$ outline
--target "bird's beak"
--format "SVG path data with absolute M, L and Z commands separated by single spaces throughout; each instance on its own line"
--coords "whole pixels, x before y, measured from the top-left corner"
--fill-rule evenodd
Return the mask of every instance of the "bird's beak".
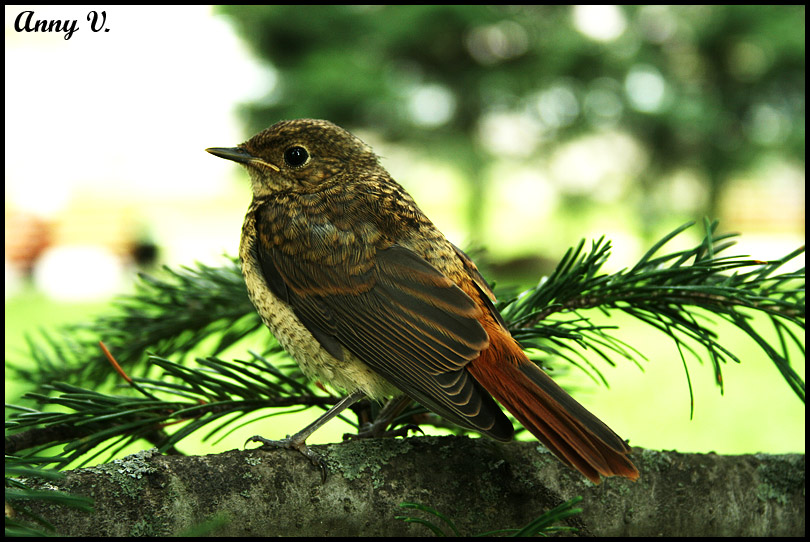
M 207 148 L 206 151 L 218 157 L 234 161 L 241 164 L 248 165 L 258 165 L 268 167 L 278 172 L 279 168 L 273 164 L 254 156 L 242 147 L 235 147 L 233 148 Z

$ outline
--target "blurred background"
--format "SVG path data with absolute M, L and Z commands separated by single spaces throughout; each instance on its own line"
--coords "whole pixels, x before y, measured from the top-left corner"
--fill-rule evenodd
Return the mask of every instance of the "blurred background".
M 237 251 L 242 218 L 251 197 L 245 173 L 232 164 L 205 154 L 206 146 L 233 146 L 280 119 L 301 117 L 326 118 L 354 132 L 376 150 L 386 167 L 453 242 L 474 252 L 491 280 L 526 287 L 548 274 L 570 245 L 605 235 L 615 246 L 608 271 L 631 265 L 652 243 L 685 221 L 718 218 L 721 230 L 743 233 L 735 253 L 765 259 L 781 257 L 805 242 L 805 6 L 602 6 L 425 6 L 107 7 L 104 32 L 92 32 L 87 17 L 94 7 L 5 6 L 5 225 L 6 359 L 24 359 L 25 333 L 59 324 L 85 321 L 106 309 L 114 295 L 130 291 L 136 271 L 201 262 L 216 264 Z M 755 344 L 730 330 L 720 335 L 745 363 L 725 369 L 726 392 L 721 398 L 708 364 L 691 366 L 696 419 L 689 421 L 689 394 L 678 350 L 666 337 L 638 323 L 614 318 L 624 337 L 645 354 L 644 373 L 631 364 L 605 369 L 610 391 L 573 371 L 562 381 L 632 444 L 654 448 L 731 453 L 804 451 L 804 407 Z M 78 20 L 75 34 L 17 31 L 30 11 L 32 20 Z M 674 241 L 671 250 L 695 244 L 704 233 L 696 226 Z M 26 388 L 6 378 L 7 401 Z

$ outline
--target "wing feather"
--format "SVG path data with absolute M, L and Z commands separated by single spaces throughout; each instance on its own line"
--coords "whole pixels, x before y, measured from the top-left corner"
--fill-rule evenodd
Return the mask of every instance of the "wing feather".
M 394 244 L 369 250 L 369 246 L 333 246 L 328 258 L 291 256 L 284 246 L 273 246 L 267 240 L 280 238 L 262 232 L 262 221 L 258 221 L 259 239 L 255 251 L 268 287 L 291 307 L 304 325 L 331 355 L 342 360 L 342 346 L 420 403 L 459 425 L 478 430 L 503 441 L 512 437 L 512 426 L 491 397 L 466 370 L 466 365 L 489 345 L 488 335 L 480 323 L 481 309 L 466 293 L 422 257 L 407 248 Z M 367 251 L 368 257 L 358 265 L 344 264 L 333 256 L 335 250 Z M 347 236 L 344 243 L 357 244 L 361 242 L 356 236 Z

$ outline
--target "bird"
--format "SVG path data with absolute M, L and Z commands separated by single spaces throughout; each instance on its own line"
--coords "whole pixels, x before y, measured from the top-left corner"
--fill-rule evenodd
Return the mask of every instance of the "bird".
M 242 227 L 239 254 L 248 294 L 263 322 L 308 376 L 349 394 L 311 424 L 287 439 L 271 440 L 256 436 L 250 440 L 297 450 L 317 463 L 318 457 L 306 444 L 306 439 L 323 424 L 364 396 L 380 401 L 403 394 L 454 424 L 504 442 L 512 439 L 515 429 L 498 402 L 563 463 L 598 484 L 602 477 L 618 476 L 636 480 L 639 476 L 626 442 L 561 388 L 523 352 L 496 308 L 494 293 L 470 257 L 448 240 L 418 206 L 409 193 L 390 176 L 371 147 L 343 128 L 323 119 L 297 119 L 278 122 L 235 147 L 211 147 L 205 151 L 243 166 L 249 175 L 253 195 Z

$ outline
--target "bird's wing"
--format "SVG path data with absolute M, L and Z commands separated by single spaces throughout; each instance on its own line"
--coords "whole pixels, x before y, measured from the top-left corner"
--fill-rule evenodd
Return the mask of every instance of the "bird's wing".
M 404 392 L 427 407 L 457 424 L 472 428 L 501 440 L 511 439 L 513 428 L 492 398 L 470 375 L 464 367 L 488 346 L 488 335 L 478 320 L 483 310 L 452 281 L 414 252 L 397 244 L 371 246 L 356 235 L 333 237 L 331 246 L 318 249 L 311 246 L 301 254 L 301 240 L 292 239 L 290 230 L 281 236 L 269 234 L 270 221 L 257 220 L 258 239 L 254 248 L 265 279 L 272 292 L 290 305 L 300 320 L 328 352 L 338 359 L 342 357 L 341 345 Z

